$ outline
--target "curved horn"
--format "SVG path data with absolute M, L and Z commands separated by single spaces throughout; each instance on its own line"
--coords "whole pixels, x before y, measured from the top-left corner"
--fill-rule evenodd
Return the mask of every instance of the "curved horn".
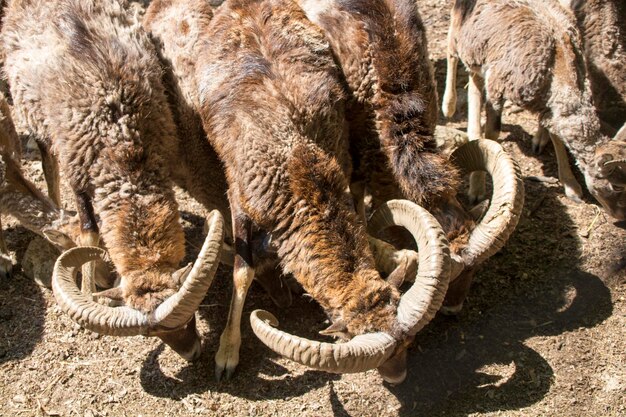
M 83 327 L 98 333 L 116 336 L 132 336 L 147 333 L 150 327 L 148 317 L 139 311 L 126 307 L 113 308 L 98 304 L 81 292 L 76 283 L 76 276 L 82 265 L 88 262 L 96 260 L 107 260 L 108 254 L 103 249 L 96 247 L 75 247 L 64 252 L 56 261 L 52 279 L 52 286 L 55 297 L 60 307 L 76 322 Z
M 408 291 L 402 296 L 398 309 L 398 322 L 406 333 L 413 335 L 423 328 L 435 315 L 441 306 L 447 289 L 450 277 L 450 263 L 448 242 L 441 227 L 434 217 L 426 210 L 416 204 L 406 200 L 390 200 L 378 208 L 368 223 L 368 233 L 373 234 L 385 228 L 395 225 L 404 226 L 413 236 L 419 249 L 419 261 L 417 275 L 414 283 Z
M 154 313 L 154 321 L 161 326 L 169 328 L 175 328 L 185 324 L 198 308 L 211 284 L 219 263 L 224 234 L 224 219 L 219 211 L 215 210 L 211 212 L 208 222 L 209 226 L 209 231 L 197 259 L 183 284 L 179 290 L 157 307 Z
M 293 361 L 312 368 L 335 373 L 351 373 L 360 372 L 379 367 L 390 357 L 396 347 L 396 341 L 391 335 L 382 332 L 359 335 L 344 343 L 335 344 L 313 341 L 288 334 L 276 328 L 278 321 L 271 313 L 263 310 L 255 310 L 251 315 L 250 320 L 252 328 L 256 336 L 267 346 L 275 352 Z
M 104 250 L 96 247 L 76 247 L 65 252 L 58 258 L 54 268 L 52 283 L 55 297 L 60 306 L 72 319 L 83 327 L 98 333 L 117 336 L 147 335 L 154 328 L 176 328 L 185 324 L 194 313 L 209 287 L 217 268 L 223 235 L 223 218 L 219 212 L 213 211 L 210 216 L 210 229 L 201 251 L 190 273 L 178 292 L 169 298 L 158 307 L 153 314 L 146 314 L 128 307 L 113 308 L 96 303 L 89 296 L 83 295 L 76 283 L 76 275 L 83 264 L 98 259 L 107 260 L 108 255 Z
M 614 165 L 615 165 L 616 168 L 619 165 L 626 165 L 626 159 L 619 159 L 615 160 L 612 160 L 605 162 L 603 166 L 606 167 L 610 167 Z
M 398 322 L 406 334 L 414 334 L 432 319 L 441 305 L 446 291 L 449 278 L 448 244 L 441 227 L 430 213 L 413 203 L 406 201 L 394 200 L 388 202 L 379 208 L 370 221 L 370 227 L 379 229 L 394 225 L 404 226 L 413 234 L 420 249 L 420 262 L 416 281 L 408 292 L 402 296 L 398 309 Z M 334 344 L 318 342 L 291 335 L 275 328 L 278 324 L 276 318 L 267 311 L 257 310 L 252 313 L 250 320 L 255 335 L 267 346 L 275 352 L 294 361 L 309 367 L 335 373 L 361 372 L 381 366 L 395 351 L 396 341 L 390 334 L 382 332 L 365 334 L 356 336 L 346 343 Z
M 626 141 L 626 124 L 624 124 L 616 134 L 613 138 L 614 141 Z
M 462 255 L 464 265 L 478 265 L 500 250 L 507 241 L 517 224 L 521 215 L 524 201 L 524 188 L 520 170 L 517 164 L 503 149 L 496 141 L 482 139 L 469 142 L 455 151 L 450 158 L 466 173 L 477 171 L 485 171 L 490 174 L 493 184 L 493 196 L 488 210 L 481 221 L 471 233 L 468 244 Z M 458 270 L 452 279 L 462 271 Z

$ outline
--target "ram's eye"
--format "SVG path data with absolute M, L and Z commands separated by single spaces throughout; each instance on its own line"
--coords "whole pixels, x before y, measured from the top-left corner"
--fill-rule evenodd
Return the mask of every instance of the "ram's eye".
M 610 186 L 612 191 L 617 192 L 623 192 L 625 188 L 626 187 L 622 186 L 616 185 L 611 183 Z

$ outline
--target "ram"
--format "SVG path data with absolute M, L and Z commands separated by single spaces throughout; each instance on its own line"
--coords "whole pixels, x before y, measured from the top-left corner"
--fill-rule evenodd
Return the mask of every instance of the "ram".
M 345 191 L 347 184 L 343 163 L 347 161 L 347 144 L 343 138 L 344 114 L 344 94 L 340 84 L 338 71 L 323 35 L 310 24 L 295 2 L 275 1 L 243 2 L 235 1 L 224 3 L 211 22 L 209 30 L 203 31 L 192 45 L 195 64 L 196 103 L 207 136 L 225 166 L 235 246 L 234 287 L 229 317 L 216 358 L 216 374 L 230 376 L 239 360 L 240 324 L 245 297 L 254 274 L 253 252 L 258 245 L 256 229 L 270 235 L 278 251 L 283 272 L 291 273 L 330 315 L 334 323 L 328 331 L 356 337 L 346 344 L 332 345 L 320 356 L 309 355 L 321 345 L 312 341 L 308 349 L 301 346 L 290 351 L 309 366 L 336 372 L 354 372 L 378 367 L 389 362 L 392 355 L 402 356 L 406 341 L 417 324 L 425 324 L 440 305 L 447 282 L 445 239 L 432 218 L 415 206 L 396 210 L 396 216 L 425 219 L 422 228 L 411 222 L 410 229 L 419 234 L 420 256 L 431 254 L 421 265 L 413 291 L 401 298 L 397 290 L 382 279 L 376 270 L 365 232 L 360 225 Z M 263 311 L 252 314 L 255 332 L 267 342 L 268 338 L 275 342 L 274 348 L 289 350 L 297 341 L 266 324 L 274 318 Z M 194 12 L 170 20 L 192 30 L 198 26 L 189 21 Z M 392 380 L 402 379 L 402 371 L 386 374 Z M 425 302 L 416 305 L 416 296 Z
M 208 237 L 193 267 L 178 268 L 185 251 L 183 232 L 165 158 L 176 151 L 175 129 L 161 82 L 161 70 L 154 47 L 146 34 L 130 15 L 127 3 L 113 0 L 66 0 L 51 2 L 43 0 L 15 0 L 5 10 L 2 32 L 6 55 L 5 68 L 14 102 L 16 121 L 58 159 L 60 170 L 73 191 L 80 220 L 80 245 L 97 245 L 101 236 L 121 280 L 120 286 L 99 295 L 122 299 L 126 307 L 112 308 L 95 302 L 92 297 L 95 286 L 91 267 L 84 268 L 82 292 L 77 288 L 75 277 L 80 266 L 106 256 L 103 250 L 93 247 L 77 247 L 66 252 L 57 260 L 52 286 L 59 304 L 78 323 L 96 332 L 115 335 L 151 335 L 160 337 L 188 361 L 200 355 L 200 340 L 195 328 L 194 314 L 213 278 L 221 248 L 223 222 L 219 213 L 212 213 Z
M 435 128 L 438 115 L 437 97 L 432 67 L 429 59 L 425 31 L 414 0 L 374 0 L 364 3 L 341 0 L 299 0 L 309 19 L 322 28 L 330 43 L 347 81 L 350 99 L 346 113 L 349 124 L 350 146 L 354 168 L 351 180 L 351 189 L 361 216 L 365 217 L 363 206 L 363 193 L 370 192 L 373 210 L 391 199 L 406 198 L 427 208 L 441 224 L 450 242 L 453 262 L 450 287 L 444 303 L 444 312 L 459 312 L 471 281 L 475 267 L 501 248 L 515 228 L 523 206 L 523 186 L 519 170 L 515 164 L 497 144 L 480 141 L 457 150 L 449 161 L 437 145 L 450 134 L 449 129 Z M 494 195 L 489 208 L 481 223 L 476 225 L 470 214 L 464 211 L 456 200 L 457 189 L 462 171 L 490 171 L 494 180 Z M 405 251 L 394 253 L 391 247 L 371 238 L 378 262 L 387 274 L 403 263 L 411 272 L 416 257 Z
M 226 235 L 221 261 L 232 266 L 233 260 L 232 241 L 228 200 L 226 196 L 227 184 L 222 164 L 206 137 L 198 111 L 197 92 L 195 85 L 195 55 L 199 36 L 207 30 L 213 15 L 211 6 L 205 1 L 187 1 L 155 0 L 150 3 L 143 20 L 143 26 L 150 33 L 155 44 L 163 67 L 163 82 L 176 127 L 177 138 L 179 142 L 178 153 L 171 155 L 170 162 L 174 182 L 185 190 L 208 210 L 218 210 L 225 215 Z M 271 251 L 263 250 L 268 247 L 269 237 L 261 233 L 258 237 L 260 245 L 255 245 L 255 279 L 263 287 L 278 306 L 285 307 L 291 303 L 291 290 L 279 272 L 278 257 Z
M 470 72 L 468 99 L 468 133 L 472 140 L 481 136 L 480 116 L 481 112 L 483 87 L 486 93 L 486 114 L 485 137 L 495 139 L 499 136 L 502 105 L 507 99 L 519 106 L 538 115 L 540 126 L 546 129 L 555 148 L 559 170 L 559 176 L 567 196 L 577 201 L 582 197 L 581 187 L 576 181 L 567 162 L 566 144 L 584 174 L 589 191 L 614 218 L 626 219 L 625 163 L 626 142 L 605 138 L 600 131 L 600 123 L 593 105 L 580 36 L 573 18 L 557 1 L 511 0 L 486 1 L 482 0 L 457 0 L 452 8 L 450 28 L 448 36 L 448 71 L 443 104 L 444 115 L 452 117 L 456 106 L 456 79 L 457 63 L 460 58 Z M 474 176 L 470 184 L 470 199 L 480 199 L 484 194 L 484 177 Z M 540 129 L 534 140 L 534 148 L 542 147 Z

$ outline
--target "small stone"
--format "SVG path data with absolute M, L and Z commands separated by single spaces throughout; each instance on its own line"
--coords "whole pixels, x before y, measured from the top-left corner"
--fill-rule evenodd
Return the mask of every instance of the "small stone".
M 12 401 L 17 404 L 25 404 L 27 401 L 27 399 L 25 395 L 19 394 L 13 397 Z

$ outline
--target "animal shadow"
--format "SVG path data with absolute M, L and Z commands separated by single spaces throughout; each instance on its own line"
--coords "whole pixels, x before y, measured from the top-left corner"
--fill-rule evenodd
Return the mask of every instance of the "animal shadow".
M 0 364 L 11 361 L 17 361 L 29 356 L 41 339 L 43 334 L 46 308 L 46 304 L 41 289 L 35 282 L 24 275 L 21 270 L 21 264 L 13 266 L 13 276 L 9 279 L 0 278 Z M 22 248 L 15 253 L 18 260 L 22 259 L 29 241 L 34 237 L 33 233 L 21 227 L 3 229 L 8 248 Z
M 388 388 L 402 403 L 401 416 L 429 415 L 455 416 L 473 413 L 521 409 L 542 400 L 554 382 L 554 371 L 547 360 L 525 343 L 531 337 L 558 335 L 581 327 L 589 328 L 603 322 L 612 312 L 611 293 L 605 282 L 596 276 L 579 269 L 580 252 L 579 241 L 568 233 L 575 228 L 557 196 L 561 189 L 526 180 L 526 207 L 517 229 L 505 248 L 485 263 L 477 274 L 464 310 L 458 317 L 438 316 L 417 338 L 410 352 L 407 381 L 398 386 Z
M 232 268 L 220 266 L 213 283 L 199 310 L 199 318 L 203 328 L 208 326 L 209 330 L 205 332 L 203 357 L 183 368 L 172 377 L 164 373 L 159 362 L 159 356 L 164 350 L 163 344 L 149 354 L 142 366 L 140 374 L 140 382 L 145 392 L 156 397 L 164 397 L 179 400 L 191 394 L 200 394 L 208 391 L 224 393 L 254 401 L 291 398 L 300 396 L 310 391 L 326 385 L 331 381 L 339 379 L 339 375 L 303 369 L 302 374 L 294 375 L 293 369 L 287 369 L 276 362 L 277 356 L 263 345 L 253 333 L 248 320 L 250 314 L 254 309 L 261 308 L 274 312 L 281 323 L 281 329 L 309 338 L 319 337 L 312 328 L 324 321 L 325 317 L 322 311 L 316 303 L 304 297 L 296 297 L 292 306 L 282 310 L 275 306 L 270 298 L 255 281 L 248 292 L 241 326 L 242 340 L 239 365 L 231 380 L 216 381 L 214 377 L 214 357 L 219 346 L 221 332 L 226 324 L 232 290 Z M 189 252 L 198 246 L 193 234 L 187 232 Z M 309 329 L 308 333 L 302 329 Z

